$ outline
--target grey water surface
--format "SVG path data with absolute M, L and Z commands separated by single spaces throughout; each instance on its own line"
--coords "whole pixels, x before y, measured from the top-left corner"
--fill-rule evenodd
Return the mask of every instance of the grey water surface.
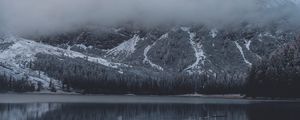
M 298 120 L 300 117 L 300 102 L 284 101 L 257 101 L 238 99 L 205 98 L 197 97 L 161 96 L 108 96 L 104 95 L 96 96 L 66 95 L 6 95 L 0 95 L 0 120 Z M 36 97 L 40 96 L 40 100 Z M 20 101 L 24 98 L 24 102 Z M 33 98 L 30 101 L 29 98 Z

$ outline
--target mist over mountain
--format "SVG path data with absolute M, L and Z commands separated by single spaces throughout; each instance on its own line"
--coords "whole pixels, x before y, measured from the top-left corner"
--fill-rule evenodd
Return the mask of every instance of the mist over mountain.
M 291 27 L 299 26 L 298 22 L 300 17 L 298 13 L 299 9 L 297 0 L 213 0 L 153 0 L 149 1 L 143 0 L 63 0 L 28 0 L 24 1 L 20 0 L 1 0 L 1 22 L 8 29 L 17 33 L 27 33 L 27 34 L 39 32 L 44 33 L 48 33 L 60 31 L 68 31 L 87 26 L 113 26 L 130 22 L 140 25 L 150 27 L 168 24 L 182 25 L 191 24 L 203 24 L 207 26 L 217 28 L 238 25 L 242 23 L 251 23 L 257 26 L 262 26 L 279 19 L 285 21 Z

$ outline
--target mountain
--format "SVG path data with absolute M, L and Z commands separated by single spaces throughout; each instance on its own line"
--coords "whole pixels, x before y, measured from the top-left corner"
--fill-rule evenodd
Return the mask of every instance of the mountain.
M 271 98 L 279 97 L 292 98 L 300 96 L 298 92 L 300 83 L 299 81 L 300 63 L 300 58 L 299 60 L 300 52 L 300 40 L 298 36 L 298 39 L 292 42 L 287 43 L 277 49 L 273 52 L 271 54 L 269 58 L 263 60 L 256 65 L 251 68 L 251 71 L 247 79 L 247 89 L 246 93 L 248 96 L 267 97 L 273 97 Z
M 138 84 L 141 88 L 140 81 L 159 81 L 168 80 L 172 82 L 163 82 L 163 84 L 172 85 L 174 80 L 179 80 L 194 79 L 189 84 L 194 84 L 194 80 L 203 79 L 201 86 L 212 84 L 208 80 L 213 81 L 213 84 L 221 83 L 232 84 L 243 84 L 252 66 L 258 64 L 262 60 L 270 58 L 274 54 L 280 53 L 279 48 L 294 41 L 299 31 L 295 28 L 285 28 L 290 21 L 286 21 L 284 16 L 264 25 L 257 25 L 246 22 L 236 25 L 219 28 L 202 25 L 189 24 L 185 25 L 171 24 L 148 27 L 137 25 L 133 23 L 126 23 L 114 26 L 86 26 L 72 31 L 47 34 L 34 33 L 30 35 L 22 35 L 18 36 L 8 32 L 1 32 L 0 37 L 0 74 L 18 80 L 25 79 L 36 85 L 40 84 L 46 89 L 53 87 L 60 89 L 65 89 L 66 85 L 71 85 L 71 89 L 83 89 L 76 84 L 80 83 L 82 85 L 89 81 L 89 87 L 96 79 L 104 79 L 103 84 L 114 84 L 107 80 L 114 80 L 128 85 L 132 87 L 131 84 Z M 267 8 L 262 9 L 268 11 L 288 6 L 298 6 L 297 1 L 287 0 L 270 1 L 259 2 Z M 78 83 L 71 83 L 72 79 Z M 102 88 L 110 86 L 103 85 Z M 84 82 L 79 80 L 87 80 Z M 96 85 L 94 89 L 98 89 Z
M 27 40 L 22 38 L 16 37 L 10 35 L 6 35 L 2 37 L 1 46 L 1 51 L 0 55 L 1 63 L 1 72 L 10 75 L 17 78 L 14 79 L 20 79 L 25 76 L 30 80 L 36 82 L 41 82 L 46 86 L 44 87 L 49 86 L 50 80 L 52 78 L 50 78 L 46 75 L 40 72 L 32 70 L 27 66 L 28 64 L 36 59 L 35 57 L 38 53 L 42 53 L 44 54 L 62 56 L 60 55 L 65 55 L 71 58 L 83 58 L 86 56 L 85 55 L 79 52 L 77 52 L 60 48 L 40 43 L 35 42 L 31 40 Z M 123 64 L 110 62 L 102 58 L 98 57 L 89 57 L 89 61 L 92 62 L 98 63 L 104 66 L 112 68 L 118 68 L 119 66 L 123 66 Z
M 155 76 L 162 76 L 158 73 L 163 73 L 171 76 L 178 73 L 191 75 L 196 74 L 205 74 L 211 76 L 220 76 L 225 75 L 233 76 L 237 75 L 246 77 L 247 73 L 251 66 L 264 58 L 268 58 L 271 53 L 280 46 L 293 40 L 296 35 L 295 31 L 285 31 L 273 28 L 261 28 L 246 26 L 234 29 L 217 29 L 200 26 L 178 26 L 161 29 L 157 28 L 147 29 L 134 29 L 129 27 L 109 28 L 104 31 L 98 31 L 86 29 L 74 32 L 45 36 L 35 37 L 31 37 L 31 40 L 26 39 L 7 34 L 2 36 L 0 62 L 1 60 L 1 71 L 11 75 L 20 79 L 25 76 L 30 80 L 35 82 L 39 81 L 43 83 L 44 87 L 48 87 L 52 79 L 58 88 L 62 85 L 60 82 L 42 70 L 34 70 L 29 67 L 31 63 L 37 60 L 37 54 L 43 54 L 74 59 L 80 58 L 100 65 L 104 69 L 110 68 L 113 74 L 132 74 L 144 77 Z

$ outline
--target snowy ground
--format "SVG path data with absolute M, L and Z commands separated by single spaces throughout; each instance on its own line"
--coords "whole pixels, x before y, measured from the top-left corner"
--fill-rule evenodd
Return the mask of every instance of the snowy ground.
M 116 56 L 120 54 L 125 54 L 126 57 L 130 55 L 135 52 L 137 43 L 141 40 L 144 40 L 144 38 L 140 38 L 138 35 L 134 35 L 132 38 L 127 41 L 126 41 L 122 43 L 116 47 L 112 49 L 107 52 L 108 55 L 112 55 Z
M 193 49 L 194 49 L 194 54 L 195 54 L 194 56 L 196 57 L 196 61 L 185 69 L 185 71 L 190 72 L 188 73 L 192 73 L 196 71 L 200 73 L 204 72 L 200 70 L 198 70 L 202 67 L 198 64 L 201 63 L 201 65 L 204 65 L 204 62 L 206 58 L 204 51 L 203 51 L 201 43 L 196 43 L 195 41 L 196 33 L 191 32 L 190 29 L 191 28 L 186 27 L 182 27 L 181 29 L 189 34 L 189 38 L 190 44 L 191 44 Z M 214 33 L 213 37 L 216 37 L 216 34 L 218 33 Z
M 11 36 L 8 35 L 3 41 L 0 41 L 0 43 L 14 43 L 6 49 L 2 50 L 0 50 L 0 68 L 1 68 L 0 72 L 3 73 L 10 74 L 18 77 L 15 79 L 19 79 L 22 77 L 26 77 L 33 82 L 42 82 L 44 87 L 50 86 L 49 85 L 50 81 L 53 80 L 53 81 L 56 86 L 60 86 L 58 81 L 54 79 L 49 77 L 41 72 L 31 70 L 31 69 L 27 68 L 27 65 L 31 62 L 35 60 L 35 55 L 39 53 L 47 54 L 51 55 L 64 56 L 72 58 L 80 58 L 87 59 L 88 61 L 97 63 L 111 68 L 116 69 L 121 73 L 123 73 L 123 71 L 121 67 L 128 67 L 130 66 L 120 63 L 114 63 L 100 57 L 93 57 L 74 51 L 72 51 L 68 49 L 63 49 L 56 47 L 36 42 L 33 41 Z
M 239 50 L 244 61 L 244 62 L 250 66 L 252 66 L 252 63 L 247 60 L 244 53 L 242 48 L 238 42 L 236 41 L 234 41 L 234 42 L 236 46 Z M 248 43 L 249 45 L 250 47 L 250 43 Z M 248 49 L 248 48 L 247 47 L 247 49 Z M 250 49 L 250 48 L 249 47 L 249 49 Z
M 159 70 L 163 71 L 164 69 L 160 66 L 154 63 L 149 59 L 148 54 L 149 50 L 154 46 L 156 45 L 157 41 L 155 42 L 151 45 L 147 46 L 144 50 L 144 54 L 143 52 L 144 58 L 143 63 L 146 64 L 150 64 L 150 66 Z M 168 36 L 168 33 L 167 33 L 163 35 L 157 40 L 163 40 L 167 38 L 168 38 L 169 34 Z

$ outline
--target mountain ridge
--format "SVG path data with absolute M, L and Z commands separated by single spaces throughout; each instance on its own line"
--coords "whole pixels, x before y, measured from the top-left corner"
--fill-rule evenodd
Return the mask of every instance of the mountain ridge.
M 248 71 L 252 65 L 267 57 L 279 47 L 294 40 L 295 32 L 289 31 L 284 31 L 273 29 L 249 28 L 245 27 L 231 32 L 227 30 L 217 29 L 209 29 L 205 27 L 194 26 L 190 27 L 182 26 L 180 27 L 175 27 L 162 31 L 154 29 L 147 32 L 122 28 L 123 32 L 116 31 L 99 34 L 96 34 L 100 36 L 103 34 L 108 35 L 112 35 L 119 34 L 120 37 L 126 31 L 127 35 L 126 40 L 122 40 L 116 44 L 112 42 L 110 49 L 105 49 L 92 44 L 86 44 L 85 41 L 80 42 L 80 39 L 65 39 L 67 43 L 53 42 L 48 39 L 63 39 L 65 35 L 61 37 L 57 36 L 39 41 L 39 39 L 33 40 L 28 40 L 10 35 L 2 38 L 1 46 L 9 43 L 7 47 L 2 47 L 0 60 L 5 73 L 15 75 L 17 75 L 11 71 L 20 70 L 19 78 L 26 76 L 34 82 L 43 81 L 43 85 L 46 89 L 52 81 L 56 81 L 55 83 L 58 88 L 62 87 L 60 81 L 50 77 L 42 71 L 36 70 L 29 70 L 28 65 L 35 61 L 35 56 L 40 53 L 44 54 L 60 56 L 76 59 L 78 58 L 102 65 L 106 68 L 116 69 L 110 74 L 126 74 L 135 75 L 146 78 L 152 75 L 161 76 L 159 73 L 172 75 L 177 73 L 190 75 L 197 74 L 199 75 L 204 74 L 215 77 L 224 75 L 233 76 L 241 76 L 246 77 Z M 102 38 L 94 37 L 88 42 L 101 44 Z M 77 34 L 75 37 L 69 36 L 71 38 L 79 38 L 84 34 Z M 75 44 L 68 44 L 76 40 Z M 105 41 L 110 38 L 103 38 L 103 41 Z M 20 53 L 15 53 L 20 49 Z M 16 51 L 13 53 L 8 51 Z M 242 78 L 239 82 L 243 82 Z M 44 74 L 40 75 L 41 71 Z M 80 38 L 84 40 L 87 38 Z

